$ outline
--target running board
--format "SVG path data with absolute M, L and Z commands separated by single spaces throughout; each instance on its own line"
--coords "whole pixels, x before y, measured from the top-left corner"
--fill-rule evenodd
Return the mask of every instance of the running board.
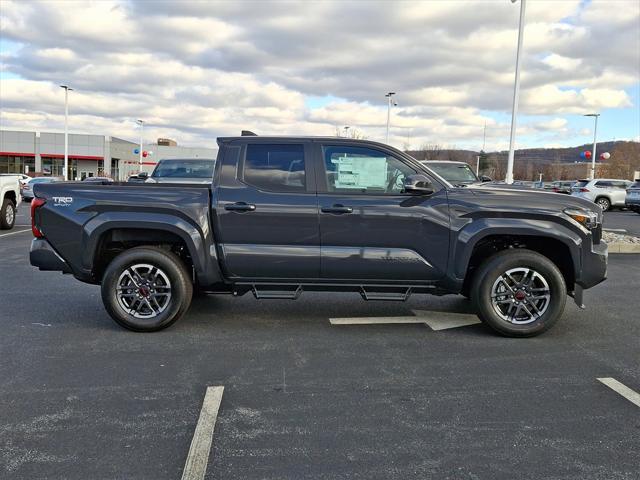
M 361 287 L 360 293 L 364 300 L 369 301 L 375 300 L 380 301 L 406 301 L 410 297 L 412 292 L 412 288 L 406 288 L 399 290 L 386 290 L 388 291 L 381 290 L 367 291 L 366 287 Z
M 278 287 L 282 288 L 284 286 L 270 285 L 264 285 L 252 284 L 252 291 L 256 299 L 285 299 L 296 300 L 301 294 L 303 290 L 302 286 L 300 285 L 295 286 L 295 290 L 291 289 L 288 290 L 284 289 L 277 290 L 273 287 Z

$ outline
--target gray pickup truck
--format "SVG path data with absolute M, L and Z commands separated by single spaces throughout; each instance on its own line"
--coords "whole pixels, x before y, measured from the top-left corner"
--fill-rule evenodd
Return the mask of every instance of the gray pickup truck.
M 481 320 L 501 334 L 520 337 L 538 335 L 551 327 L 561 317 L 568 293 L 581 305 L 582 291 L 606 279 L 607 247 L 601 240 L 602 212 L 598 206 L 585 200 L 544 192 L 493 188 L 455 187 L 409 155 L 380 143 L 339 138 L 242 136 L 218 139 L 219 151 L 211 181 L 207 185 L 114 183 L 106 186 L 64 182 L 36 186 L 32 212 L 34 238 L 30 252 L 31 264 L 42 270 L 55 270 L 72 274 L 80 281 L 101 285 L 102 299 L 109 314 L 123 327 L 136 331 L 157 331 L 172 324 L 187 312 L 194 289 L 208 293 L 242 295 L 251 291 L 258 299 L 294 299 L 311 290 L 359 292 L 365 300 L 405 300 L 412 294 L 461 294 L 471 299 Z

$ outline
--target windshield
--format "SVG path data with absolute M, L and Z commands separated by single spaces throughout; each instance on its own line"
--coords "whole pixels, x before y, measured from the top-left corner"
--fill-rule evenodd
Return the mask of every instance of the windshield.
M 214 160 L 205 159 L 201 160 L 161 160 L 154 170 L 151 176 L 153 178 L 157 178 L 161 177 L 168 178 L 210 178 L 213 176 L 214 164 Z
M 479 181 L 475 174 L 467 164 L 448 163 L 428 162 L 424 164 L 448 181 L 453 184 L 460 183 L 470 183 Z

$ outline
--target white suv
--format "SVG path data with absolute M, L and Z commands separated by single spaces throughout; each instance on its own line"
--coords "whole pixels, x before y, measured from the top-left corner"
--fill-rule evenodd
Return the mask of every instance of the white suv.
M 620 179 L 595 179 L 593 180 L 580 180 L 575 183 L 571 189 L 571 195 L 581 197 L 596 203 L 601 207 L 604 212 L 613 207 L 625 207 L 625 202 L 626 190 L 632 182 Z

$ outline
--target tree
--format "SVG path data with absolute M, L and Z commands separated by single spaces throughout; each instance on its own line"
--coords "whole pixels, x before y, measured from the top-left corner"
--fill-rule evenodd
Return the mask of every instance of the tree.
M 345 128 L 335 127 L 336 136 L 339 137 L 354 139 L 367 139 L 368 137 L 360 130 L 356 128 L 348 127 Z
M 629 179 L 633 180 L 634 172 L 640 171 L 640 142 L 621 142 L 610 152 L 611 156 L 609 160 L 606 164 L 602 164 L 598 170 L 601 171 L 604 176 L 612 178 Z
M 440 159 L 441 154 L 443 153 L 443 149 L 442 145 L 435 143 L 426 143 L 422 145 L 421 150 L 425 155 L 424 159 L 429 160 Z

